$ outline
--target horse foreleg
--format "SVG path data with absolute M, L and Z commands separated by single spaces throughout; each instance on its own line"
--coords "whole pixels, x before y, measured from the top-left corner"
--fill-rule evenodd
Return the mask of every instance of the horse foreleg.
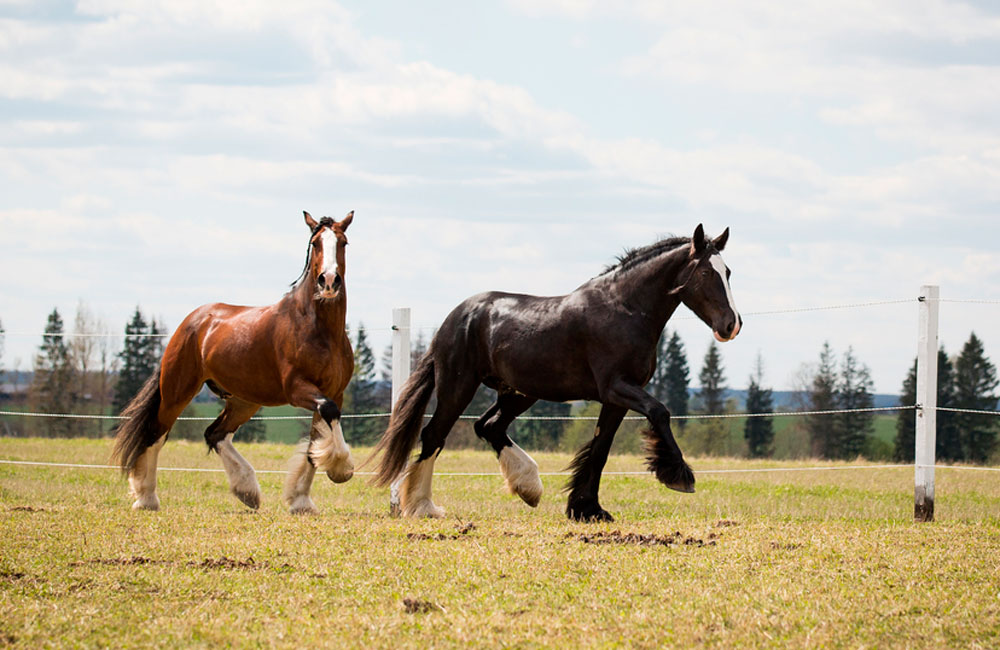
M 310 496 L 311 487 L 317 469 L 324 471 L 331 480 L 338 483 L 344 482 L 353 477 L 354 463 L 349 448 L 344 439 L 340 423 L 341 413 L 336 402 L 323 396 L 315 386 L 300 379 L 289 387 L 290 402 L 293 406 L 313 410 L 313 416 L 309 440 L 299 446 L 289 462 L 283 497 L 291 513 L 314 513 L 318 511 Z
M 128 478 L 131 496 L 135 499 L 131 508 L 138 510 L 158 510 L 160 503 L 156 491 L 156 478 L 158 455 L 166 440 L 166 435 L 159 438 L 154 444 L 146 448 L 144 452 L 138 457 L 132 469 L 129 473 Z
M 335 483 L 342 483 L 351 479 L 354 471 L 354 461 L 349 447 L 344 439 L 340 419 L 340 410 L 332 400 L 325 400 L 313 416 L 312 435 L 309 450 L 309 457 L 316 468 L 326 472 L 329 479 Z
M 602 405 L 594 436 L 576 455 L 570 466 L 573 471 L 572 477 L 566 487 L 569 492 L 566 513 L 569 518 L 580 521 L 613 521 L 613 516 L 600 506 L 598 499 L 600 480 L 614 437 L 628 409 L 615 406 Z
M 684 460 L 683 455 L 672 434 L 669 423 L 670 415 L 666 407 L 639 387 L 621 380 L 613 383 L 602 402 L 609 403 L 639 412 L 647 418 L 652 427 L 652 432 L 647 435 L 647 467 L 654 472 L 658 480 L 669 488 L 682 492 L 691 493 L 695 492 L 695 480 L 692 470 Z

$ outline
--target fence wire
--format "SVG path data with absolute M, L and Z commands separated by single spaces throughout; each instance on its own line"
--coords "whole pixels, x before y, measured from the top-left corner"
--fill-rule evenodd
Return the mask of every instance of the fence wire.
M 700 414 L 671 416 L 671 420 L 724 419 L 747 418 L 794 417 L 871 412 L 895 412 L 918 409 L 919 405 L 900 405 L 902 406 L 806 411 L 790 411 L 767 413 L 744 413 Z M 63 413 L 46 413 L 0 410 L 0 416 L 44 418 L 87 419 L 104 420 L 125 420 L 129 418 L 118 415 L 106 415 Z M 597 421 L 599 416 L 570 415 L 566 416 L 521 416 L 516 420 L 543 421 Z M 311 420 L 313 415 L 292 415 L 288 416 L 253 416 L 252 421 Z M 341 419 L 379 418 L 392 416 L 390 412 L 342 414 Z M 177 421 L 214 421 L 218 416 L 182 416 Z M 462 415 L 459 419 L 470 420 L 478 420 L 482 415 Z M 962 412 L 985 413 L 1000 415 L 1000 412 L 958 410 Z M 627 416 L 624 420 L 645 420 L 645 416 Z M 423 418 L 430 418 L 433 414 L 425 414 Z M 938 410 L 957 410 L 939 407 Z
M 1000 472 L 1000 468 L 950 465 L 879 464 L 872 465 L 751 468 L 739 468 L 692 470 L 694 474 L 746 474 L 811 472 L 890 469 L 911 469 L 915 467 L 949 470 L 961 470 L 995 472 Z M 110 465 L 0 459 L 0 465 L 78 469 L 122 470 L 119 466 Z M 501 472 L 435 472 L 435 477 L 504 477 Z M 196 468 L 160 466 L 157 471 L 201 473 L 225 473 L 223 468 Z M 606 471 L 601 474 L 607 476 L 654 476 L 650 471 Z M 539 476 L 571 476 L 573 472 L 565 471 L 539 472 Z M 286 474 L 288 470 L 273 470 L 263 469 L 254 471 L 258 474 Z M 358 476 L 374 476 L 376 472 L 354 472 Z

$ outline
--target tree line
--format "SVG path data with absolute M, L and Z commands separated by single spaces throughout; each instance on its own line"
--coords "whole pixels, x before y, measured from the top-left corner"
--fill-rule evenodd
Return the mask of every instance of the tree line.
M 714 340 L 708 345 L 697 376 L 699 387 L 694 389 L 686 349 L 677 331 L 664 330 L 658 344 L 656 366 L 646 390 L 668 407 L 679 442 L 689 453 L 760 458 L 807 456 L 830 459 L 877 458 L 913 461 L 914 410 L 898 411 L 893 438 L 875 429 L 880 420 L 871 410 L 874 400 L 871 372 L 850 347 L 839 355 L 825 342 L 815 363 L 802 365 L 794 387 L 795 403 L 783 410 L 813 412 L 805 417 L 775 419 L 774 392 L 766 383 L 764 359 L 759 352 L 749 378 L 742 405 L 729 390 L 721 352 Z M 48 317 L 28 391 L 28 404 L 42 413 L 118 413 L 158 367 L 164 344 L 165 325 L 136 308 L 119 344 L 105 324 L 80 303 L 72 329 L 83 336 L 65 337 L 63 319 L 56 308 Z M 938 360 L 938 406 L 993 412 L 998 402 L 996 368 L 986 356 L 983 343 L 973 332 L 959 354 L 951 358 L 942 346 Z M 384 414 L 390 411 L 392 363 L 390 344 L 377 362 L 364 323 L 348 333 L 354 349 L 355 369 L 341 405 L 345 414 Z M 575 405 L 539 401 L 511 426 L 511 436 L 524 448 L 571 451 L 592 436 L 593 420 L 531 420 L 529 416 L 597 415 L 598 404 Z M 937 458 L 946 461 L 989 462 L 997 452 L 998 418 L 987 414 L 942 412 L 937 415 Z M 106 435 L 114 422 L 54 417 L 33 423 L 29 434 L 60 437 Z M 344 436 L 354 445 L 372 445 L 386 428 L 386 416 L 343 419 Z M 640 452 L 642 422 L 625 422 L 616 441 L 616 450 Z M 449 440 L 451 446 L 476 446 L 471 420 L 462 419 Z M 466 412 L 477 417 L 492 403 L 496 393 L 482 386 Z M 236 435 L 245 440 L 266 440 L 266 423 L 251 419 Z M 182 421 L 175 426 L 172 436 L 200 439 L 206 423 Z M 900 405 L 915 404 L 916 362 L 903 380 Z M 427 349 L 427 338 L 418 330 L 411 348 L 411 365 L 415 365 Z M 3 326 L 0 320 L 0 373 L 3 367 Z M 751 415 L 737 418 L 698 417 L 740 413 Z M 18 434 L 6 424 L 0 432 Z M 697 416 L 688 421 L 677 416 Z

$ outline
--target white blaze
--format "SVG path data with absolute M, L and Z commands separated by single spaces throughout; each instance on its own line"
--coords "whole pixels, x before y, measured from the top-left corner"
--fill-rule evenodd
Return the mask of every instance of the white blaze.
M 326 229 L 321 233 L 320 238 L 322 243 L 323 257 L 323 269 L 321 269 L 321 273 L 328 275 L 332 273 L 336 274 L 336 256 L 337 238 L 334 232 L 330 229 Z
M 725 289 L 728 305 L 736 317 L 737 321 L 734 330 L 730 336 L 730 340 L 736 336 L 740 329 L 739 318 L 739 313 L 735 305 L 734 299 L 728 279 L 726 275 L 726 266 L 720 255 L 716 254 L 710 258 L 711 266 L 719 275 Z

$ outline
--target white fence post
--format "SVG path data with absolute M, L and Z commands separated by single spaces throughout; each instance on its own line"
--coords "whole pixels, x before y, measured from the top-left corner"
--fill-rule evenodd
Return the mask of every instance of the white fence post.
M 392 376 L 391 401 L 393 408 L 410 373 L 410 308 L 394 308 L 392 314 Z M 392 483 L 390 489 L 390 514 L 397 517 L 400 513 L 400 500 L 399 491 L 402 477 Z
M 919 313 L 918 348 L 916 384 L 915 441 L 915 503 L 914 514 L 916 522 L 934 521 L 934 479 L 936 456 L 936 439 L 938 340 L 939 287 L 934 285 L 921 286 Z

